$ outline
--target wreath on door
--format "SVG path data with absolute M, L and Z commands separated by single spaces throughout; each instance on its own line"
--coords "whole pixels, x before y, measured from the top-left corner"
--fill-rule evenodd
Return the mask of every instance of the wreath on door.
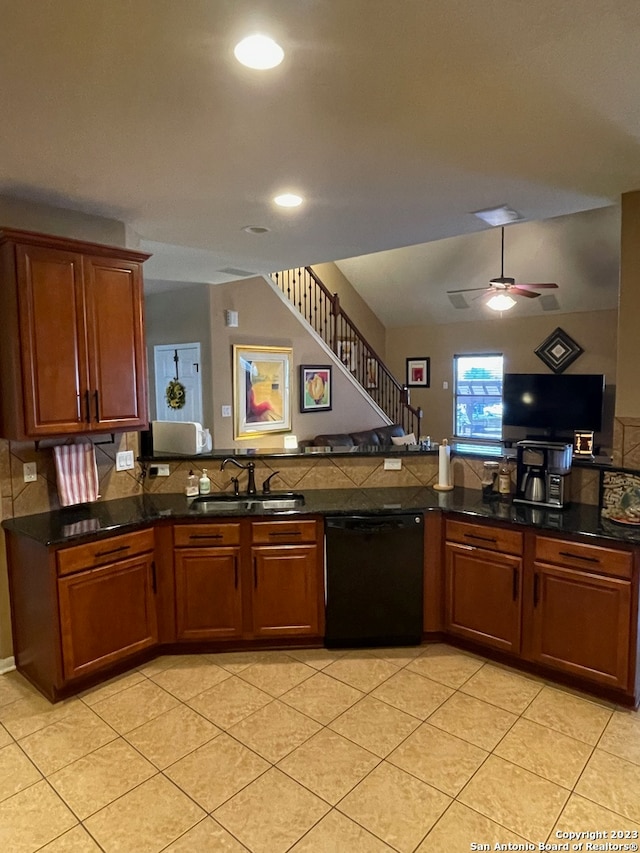
M 186 390 L 184 385 L 177 379 L 173 379 L 168 384 L 166 391 L 166 400 L 168 405 L 171 409 L 178 410 L 184 407 L 186 402 Z

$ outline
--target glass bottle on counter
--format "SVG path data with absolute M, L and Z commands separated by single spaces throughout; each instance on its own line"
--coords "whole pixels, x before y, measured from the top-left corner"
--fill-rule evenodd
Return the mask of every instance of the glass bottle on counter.
M 505 500 L 510 498 L 512 489 L 511 474 L 511 468 L 508 460 L 505 456 L 498 467 L 498 491 L 500 498 Z
M 196 497 L 199 493 L 199 487 L 198 478 L 191 469 L 188 476 L 185 488 L 185 493 L 187 497 Z
M 482 493 L 484 499 L 490 498 L 497 495 L 496 488 L 496 482 L 498 475 L 499 463 L 496 461 L 484 461 L 483 466 L 481 483 Z

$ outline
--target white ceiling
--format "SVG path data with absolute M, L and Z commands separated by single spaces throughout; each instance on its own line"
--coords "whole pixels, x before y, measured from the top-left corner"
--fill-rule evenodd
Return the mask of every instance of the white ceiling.
M 340 264 L 386 325 L 469 316 L 469 309 L 452 309 L 443 292 L 450 287 L 476 286 L 499 272 L 499 235 L 470 214 L 473 210 L 508 203 L 528 220 L 506 231 L 505 272 L 519 279 L 556 280 L 567 293 L 562 267 L 551 265 L 550 236 L 538 222 L 536 268 L 520 267 L 516 233 L 540 220 L 617 204 L 622 193 L 640 188 L 640 2 L 631 0 L 297 0 L 0 0 L 0 193 L 121 219 L 154 256 L 145 267 L 148 280 L 217 283 L 238 277 L 219 271 L 231 267 L 253 273 L 361 256 L 428 242 L 432 246 L 393 257 L 392 253 Z M 283 65 L 265 74 L 245 69 L 233 60 L 232 47 L 243 34 L 267 29 L 287 51 Z M 593 251 L 590 240 L 586 255 L 576 258 L 585 276 L 612 268 L 617 261 Z M 307 200 L 301 211 L 276 210 L 269 199 L 283 189 L 299 190 Z M 269 233 L 257 237 L 241 230 L 249 224 L 269 227 Z M 539 311 L 539 298 L 513 310 Z M 374 283 L 364 282 L 364 270 L 378 272 Z M 463 242 L 440 240 L 474 234 Z M 599 292 L 598 278 L 591 278 L 591 291 Z

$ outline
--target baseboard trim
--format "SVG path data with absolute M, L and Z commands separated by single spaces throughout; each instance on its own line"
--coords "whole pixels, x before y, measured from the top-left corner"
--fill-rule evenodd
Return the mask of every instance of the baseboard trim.
M 13 656 L 4 659 L 0 659 L 0 674 L 4 674 L 11 671 L 15 670 L 15 660 Z

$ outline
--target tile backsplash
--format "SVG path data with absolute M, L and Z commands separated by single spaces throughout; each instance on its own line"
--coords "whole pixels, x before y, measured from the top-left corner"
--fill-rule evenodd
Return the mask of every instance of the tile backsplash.
M 403 486 L 431 486 L 438 480 L 438 456 L 417 454 L 402 457 L 401 471 L 384 471 L 384 456 L 301 457 L 256 459 L 256 482 L 259 488 L 268 475 L 278 472 L 271 482 L 273 490 L 332 488 L 373 488 Z M 231 473 L 219 471 L 219 461 L 199 457 L 169 464 L 169 477 L 156 477 L 144 476 L 139 462 L 131 471 L 115 471 L 116 452 L 132 449 L 136 458 L 140 449 L 138 432 L 116 435 L 114 442 L 100 443 L 95 446 L 100 485 L 100 500 L 109 500 L 149 492 L 183 492 L 190 469 L 199 475 L 202 469 L 207 468 L 214 491 L 231 491 Z M 1 440 L 0 445 L 0 474 L 2 485 L 2 517 L 6 518 L 48 511 L 59 508 L 55 469 L 51 446 L 35 446 L 34 442 L 12 442 Z M 572 500 L 583 503 L 597 505 L 599 478 L 598 471 L 575 467 L 572 476 Z M 453 481 L 455 485 L 480 490 L 483 461 L 453 456 L 452 462 Z M 628 430 L 626 424 L 620 424 L 620 435 L 627 433 L 640 466 L 640 419 Z M 35 483 L 23 483 L 23 462 L 36 462 L 38 475 Z M 240 473 L 240 482 L 243 489 L 246 476 Z

